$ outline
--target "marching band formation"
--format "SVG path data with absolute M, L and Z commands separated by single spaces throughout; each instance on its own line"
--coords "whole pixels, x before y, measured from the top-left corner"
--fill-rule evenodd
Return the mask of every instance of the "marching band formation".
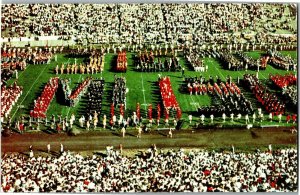
M 278 98 L 275 94 L 270 92 L 253 74 L 245 74 L 244 76 L 245 86 L 247 86 L 253 93 L 256 97 L 259 102 L 263 105 L 268 113 L 272 113 L 273 117 L 274 115 L 278 116 L 280 114 L 285 114 L 285 103 L 284 103 L 278 99 Z
M 119 72 L 126 72 L 127 70 L 127 59 L 126 52 L 125 50 L 123 51 L 119 51 L 118 54 L 117 58 L 116 71 Z
M 181 117 L 181 110 L 179 104 L 176 99 L 176 97 L 173 91 L 171 84 L 170 77 L 164 77 L 159 79 L 159 86 L 162 99 L 162 101 L 164 108 L 164 112 L 166 120 L 168 120 L 169 116 L 171 111 L 175 110 L 176 112 L 176 117 L 178 121 Z
M 296 71 L 297 69 L 297 65 L 295 61 L 289 56 L 284 56 L 276 50 L 268 50 L 267 52 L 270 57 L 269 60 L 270 61 L 269 63 L 274 66 L 278 68 L 283 69 L 289 71 L 287 70 L 292 70 Z
M 19 98 L 22 94 L 23 90 L 23 87 L 17 85 L 16 82 L 11 86 L 1 85 L 1 120 L 2 124 L 4 122 L 4 118 L 8 118 L 9 115 L 13 106 L 15 105 Z
M 182 69 L 181 65 L 179 63 L 179 59 L 174 53 L 174 51 L 170 52 L 172 56 L 170 58 L 166 57 L 163 61 L 161 50 L 160 48 L 159 52 L 158 54 L 158 50 L 152 51 L 154 50 L 150 50 L 148 53 L 146 49 L 144 52 L 139 51 L 135 61 L 136 70 L 142 72 L 157 72 L 174 71 L 178 71 Z M 165 50 L 165 57 L 167 53 L 167 50 Z
M 87 94 L 88 100 L 87 113 L 90 114 L 94 113 L 95 111 L 98 115 L 102 114 L 102 105 L 104 86 L 104 79 L 98 79 L 100 80 L 93 79 L 91 82 L 91 83 L 88 88 L 88 92 Z
M 172 131 L 183 123 L 182 110 L 186 110 L 188 128 L 192 129 L 193 116 L 196 129 L 200 121 L 204 128 L 208 121 L 217 128 L 230 119 L 230 124 L 243 123 L 249 129 L 259 120 L 262 127 L 266 110 L 270 123 L 276 116 L 280 124 L 284 115 L 286 124 L 292 122 L 292 133 L 296 132 L 297 113 L 288 109 L 290 105 L 297 108 L 297 74 L 270 75 L 268 80 L 283 96 L 273 92 L 258 77 L 259 70 L 265 70 L 268 64 L 287 71 L 297 71 L 297 63 L 289 56 L 284 56 L 282 51 L 297 49 L 297 6 L 293 4 L 247 3 L 146 4 L 1 4 L 1 27 L 3 34 L 1 38 L 6 43 L 1 49 L 1 125 L 10 130 L 14 118 L 15 129 L 21 133 L 28 128 L 40 130 L 40 123 L 46 129 L 75 134 L 77 129 L 118 128 L 123 139 L 126 135 L 127 127 L 136 128 L 138 140 L 142 138 L 142 132 L 148 132 L 154 123 L 158 131 L 162 120 L 169 131 L 166 137 L 174 139 Z M 65 152 L 62 143 L 59 157 L 51 155 L 49 142 L 47 146 L 48 157 L 34 157 L 31 144 L 28 158 L 17 154 L 3 155 L 1 181 L 1 189 L 5 192 L 158 192 L 166 191 L 197 192 L 258 192 L 297 191 L 297 151 L 293 148 L 273 150 L 270 143 L 268 151 L 243 152 L 235 152 L 232 145 L 232 152 L 223 152 L 191 150 L 187 152 L 183 149 L 158 152 L 155 144 L 143 154 L 132 157 L 123 156 L 120 143 L 120 153 L 108 145 L 106 149 L 107 155 L 86 157 Z M 134 111 L 128 109 L 126 103 L 126 95 L 129 91 L 126 80 L 128 65 L 134 65 L 135 70 L 141 72 L 158 72 L 159 100 L 153 104 L 147 104 L 144 95 L 144 105 L 136 101 Z M 18 72 L 38 66 L 50 67 L 57 77 L 51 77 L 34 103 L 28 117 L 17 112 L 25 106 L 16 104 L 27 87 L 18 85 L 24 78 L 18 80 Z M 55 94 L 58 100 L 69 106 L 76 106 L 85 93 L 87 98 L 85 111 L 66 115 L 62 112 L 57 115 L 47 112 Z M 103 112 L 105 85 L 103 77 L 106 53 L 115 53 L 112 71 L 119 72 L 107 79 L 114 79 L 112 86 L 112 94 L 108 94 L 108 110 Z M 229 74 L 224 80 L 215 75 L 203 76 L 212 73 L 208 68 L 215 68 L 224 77 L 217 67 L 213 67 L 216 58 L 225 69 L 237 71 L 244 70 L 243 78 L 235 83 Z M 177 88 L 172 88 L 171 78 L 184 81 L 180 92 L 186 93 L 182 97 L 192 99 L 196 109 L 190 109 L 180 105 L 175 96 Z M 23 48 L 11 47 L 32 39 L 39 42 L 47 41 L 46 47 L 30 47 L 31 41 Z M 72 74 L 94 75 L 84 77 L 72 91 L 70 88 Z M 210 106 L 196 106 L 204 95 L 210 95 L 212 102 Z M 259 107 L 255 108 L 243 89 L 250 90 L 259 103 Z M 182 64 L 181 54 L 196 73 L 185 73 Z M 268 50 L 258 59 L 253 58 L 246 52 L 258 50 Z M 48 41 L 55 44 L 61 40 L 62 45 L 68 43 L 68 48 L 48 46 Z M 214 123 L 214 117 L 220 117 L 223 123 Z M 134 56 L 134 64 L 128 64 L 132 58 L 126 59 L 130 55 Z M 247 73 L 248 70 L 257 71 L 256 76 Z M 8 85 L 14 75 L 15 80 L 13 85 Z M 82 46 L 75 49 L 70 47 L 77 44 Z M 22 104 L 31 90 L 32 86 L 20 104 Z M 16 108 L 15 113 L 11 116 L 12 107 Z M 70 58 L 62 64 L 61 59 Z M 95 44 L 100 45 L 100 50 L 96 49 Z M 95 78 L 99 72 L 102 78 Z M 288 34 L 279 34 L 278 30 Z M 49 64 L 54 58 L 55 64 Z M 189 100 L 182 100 L 190 105 Z M 192 98 L 197 98 L 196 104 Z
M 46 118 L 46 113 L 51 102 L 58 88 L 59 82 L 59 78 L 57 77 L 53 77 L 55 78 L 51 78 L 44 88 L 42 93 L 38 98 L 37 100 L 34 100 L 34 109 L 30 111 L 30 117 L 33 118 Z

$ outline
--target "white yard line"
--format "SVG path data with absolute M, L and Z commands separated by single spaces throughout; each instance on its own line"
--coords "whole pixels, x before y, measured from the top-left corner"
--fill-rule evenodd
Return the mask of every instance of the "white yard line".
M 217 67 L 213 65 L 211 60 L 209 58 L 208 62 L 210 63 L 210 68 L 212 66 L 220 73 L 224 80 L 226 80 L 226 78 Z
M 259 73 L 263 78 L 267 79 L 260 71 Z
M 45 68 L 43 70 L 36 79 L 34 83 L 32 84 L 31 88 L 30 88 L 25 96 L 22 101 L 19 105 L 23 105 L 22 104 L 28 95 L 31 91 L 31 89 L 32 89 L 34 85 L 40 77 L 47 67 L 47 65 L 45 65 Z M 17 108 L 12 117 L 12 119 L 13 119 L 18 110 L 18 108 Z
M 242 77 L 243 80 L 244 76 L 242 73 L 238 72 Z
M 272 69 L 272 71 L 274 71 L 278 74 L 280 74 L 280 71 L 279 71 L 275 68 L 273 66 L 269 65 Z
M 197 107 L 196 104 L 200 104 L 198 103 L 196 103 L 193 98 L 192 96 L 194 95 L 190 95 L 191 98 L 193 103 L 190 104 L 194 105 L 194 106 L 197 111 Z
M 142 89 L 144 101 L 144 104 L 143 104 L 145 107 L 146 110 L 147 106 L 147 105 L 145 97 L 145 91 L 143 81 L 143 77 L 141 73 L 142 83 Z
M 18 78 L 22 77 L 21 76 L 30 65 L 30 64 L 26 67 L 27 68 L 23 70 L 19 76 L 18 74 Z

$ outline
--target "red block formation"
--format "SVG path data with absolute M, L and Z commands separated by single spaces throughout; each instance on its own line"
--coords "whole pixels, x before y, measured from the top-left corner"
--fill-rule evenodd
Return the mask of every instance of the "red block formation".
M 292 85 L 296 85 L 297 81 L 297 79 L 296 75 L 295 75 L 291 73 L 289 74 L 287 74 L 283 76 L 281 75 L 271 75 L 269 76 L 270 80 L 272 80 L 274 84 L 275 84 L 282 89 L 282 88 Z
M 167 113 L 166 117 L 167 116 L 168 117 L 170 108 L 171 109 L 175 109 L 175 110 L 180 113 L 176 115 L 178 116 L 176 117 L 180 116 L 181 118 L 181 110 L 177 101 L 174 93 L 171 86 L 170 78 L 168 77 L 163 77 L 163 78 L 159 80 L 159 86 L 162 99 L 164 108 L 165 109 L 165 113 Z
M 84 88 L 85 90 L 88 86 L 91 80 L 91 78 L 88 78 L 82 82 L 74 91 L 72 91 L 71 95 L 68 97 L 71 99 L 76 99 L 81 92 L 84 91 Z
M 127 62 L 126 51 L 123 51 L 118 53 L 117 62 L 116 71 L 122 72 L 126 72 L 127 68 Z
M 58 77 L 54 77 L 56 78 L 51 78 L 49 82 L 46 85 L 40 97 L 39 96 L 35 103 L 34 108 L 30 113 L 30 116 L 34 118 L 46 118 L 46 113 L 49 106 L 56 92 L 58 87 L 59 79 Z

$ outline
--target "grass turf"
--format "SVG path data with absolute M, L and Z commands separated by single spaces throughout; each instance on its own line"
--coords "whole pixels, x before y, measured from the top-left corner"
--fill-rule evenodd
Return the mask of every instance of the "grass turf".
M 196 111 L 197 106 L 207 106 L 212 104 L 212 100 L 210 96 L 206 95 L 202 96 L 191 96 L 186 93 L 180 92 L 179 89 L 184 83 L 180 72 L 152 72 L 148 73 L 142 72 L 138 72 L 134 70 L 133 58 L 135 54 L 127 52 L 128 65 L 128 69 L 126 73 L 117 73 L 112 70 L 112 62 L 116 55 L 110 53 L 105 56 L 105 69 L 103 74 L 98 73 L 93 75 L 81 74 L 69 74 L 55 75 L 55 66 L 59 63 L 59 67 L 63 63 L 74 63 L 75 58 L 66 58 L 64 54 L 58 54 L 58 62 L 52 60 L 50 64 L 46 65 L 28 65 L 25 71 L 19 73 L 18 85 L 23 86 L 23 93 L 16 105 L 13 108 L 10 114 L 13 120 L 22 115 L 28 115 L 33 106 L 33 102 L 41 93 L 46 82 L 52 77 L 57 76 L 61 78 L 71 78 L 71 89 L 73 89 L 83 80 L 87 77 L 99 78 L 102 76 L 105 80 L 103 103 L 101 118 L 105 114 L 109 117 L 113 83 L 115 74 L 119 76 L 125 76 L 127 80 L 127 87 L 129 91 L 126 96 L 126 101 L 127 107 L 125 113 L 126 116 L 131 116 L 132 112 L 136 109 L 136 103 L 141 103 L 141 114 L 143 118 L 146 118 L 148 104 L 152 104 L 154 109 L 153 112 L 156 116 L 156 106 L 160 99 L 159 89 L 157 83 L 159 74 L 170 77 L 173 90 L 183 112 L 182 118 L 186 120 L 188 115 L 192 112 Z M 185 76 L 203 76 L 208 78 L 211 74 L 214 78 L 217 74 L 223 81 L 228 74 L 236 81 L 237 77 L 242 78 L 245 71 L 235 71 L 225 70 L 221 65 L 217 59 L 211 58 L 205 58 L 203 63 L 208 64 L 208 71 L 201 73 L 192 71 L 190 66 L 182 56 L 179 56 L 181 65 L 185 66 Z M 84 96 L 75 107 L 70 107 L 57 103 L 56 95 L 48 108 L 47 115 L 49 119 L 52 114 L 65 116 L 69 116 L 73 113 L 78 117 L 85 113 L 87 101 Z M 269 74 L 285 74 L 292 71 L 280 70 L 268 65 L 265 71 L 259 71 L 259 78 L 268 83 Z M 248 91 L 239 86 L 246 96 L 251 99 L 255 109 L 260 106 L 252 94 Z M 256 59 L 265 52 L 257 51 L 251 51 L 246 54 Z M 297 59 L 297 51 L 282 51 L 283 55 L 291 55 L 293 59 Z M 236 121 L 234 125 L 240 125 L 245 124 L 243 120 Z M 263 124 L 277 124 L 277 122 L 263 122 Z M 190 124 L 185 124 L 182 128 L 190 128 Z M 16 80 L 13 78 L 7 83 L 11 84 Z M 200 119 L 198 117 L 194 117 L 194 123 Z M 255 74 L 255 71 L 247 71 L 247 73 Z M 80 58 L 76 62 L 80 62 L 84 59 Z M 274 91 L 279 93 L 278 89 L 272 89 Z M 233 125 L 228 122 L 223 125 Z M 120 109 L 116 109 L 117 116 Z M 221 123 L 221 119 L 214 120 Z M 284 123 L 280 125 L 288 125 Z M 20 104 L 24 106 L 19 107 Z

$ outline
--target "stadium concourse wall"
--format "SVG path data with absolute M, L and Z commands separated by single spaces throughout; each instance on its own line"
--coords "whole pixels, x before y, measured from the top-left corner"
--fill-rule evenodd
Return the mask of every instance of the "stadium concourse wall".
M 87 40 L 83 43 L 78 43 L 76 38 L 73 36 L 69 39 L 65 39 L 61 36 L 36 36 L 34 37 L 1 37 L 0 40 L 1 46 L 3 43 L 8 44 L 12 47 L 29 47 L 27 46 L 33 47 L 54 46 L 72 46 L 79 45 L 84 46 L 97 45 L 108 46 L 107 42 L 98 43 L 100 42 L 94 43 L 87 43 Z M 297 39 L 297 35 L 293 34 L 271 34 L 274 36 L 281 36 L 290 37 L 293 39 Z M 174 48 L 176 48 L 176 44 L 170 42 L 167 42 L 158 44 L 164 49 L 166 44 L 170 45 L 174 45 Z M 113 44 L 117 47 L 121 46 L 125 47 L 129 44 L 123 43 L 110 43 Z M 268 49 L 273 47 L 274 46 L 273 42 L 272 44 L 264 44 L 263 46 Z M 150 46 L 154 44 L 149 42 L 143 42 L 145 43 L 140 43 L 140 45 L 147 46 L 145 45 Z M 297 48 L 297 42 L 294 42 L 290 49 L 294 49 Z M 209 44 L 200 46 L 203 48 L 209 48 L 206 46 L 213 45 L 209 43 Z M 283 46 L 287 46 L 287 45 L 283 43 L 283 44 L 276 44 L 276 46 L 280 47 L 281 45 Z M 244 37 L 249 36 L 254 36 L 254 34 L 244 34 Z M 242 39 L 242 43 L 249 43 L 246 39 Z M 219 44 L 224 48 L 225 48 L 227 44 Z M 238 36 L 243 36 L 242 33 L 237 33 L 240 35 Z M 259 46 L 259 43 L 255 43 L 256 46 Z M 192 36 L 191 34 L 187 34 L 186 36 Z M 215 34 L 212 36 L 217 36 L 220 34 Z M 219 45 L 218 43 L 214 43 L 214 45 Z M 190 46 L 194 46 L 193 45 L 188 43 Z M 181 45 L 187 45 L 187 43 L 183 44 Z

